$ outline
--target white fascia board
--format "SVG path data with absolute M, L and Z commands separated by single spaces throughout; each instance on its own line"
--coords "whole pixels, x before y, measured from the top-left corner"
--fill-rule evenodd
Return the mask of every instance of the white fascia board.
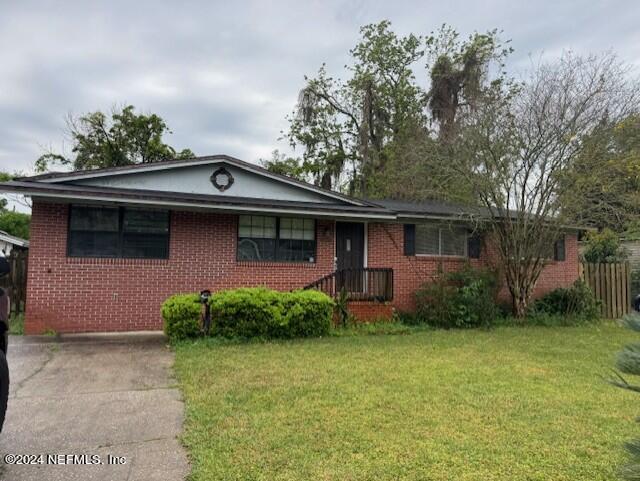
M 80 174 L 76 172 L 70 172 L 69 175 L 63 175 L 50 178 L 37 180 L 37 182 L 46 183 L 63 183 L 69 181 L 84 179 L 141 173 L 153 171 L 168 170 L 168 169 L 219 163 L 224 161 L 221 159 L 202 159 L 178 164 L 164 164 L 160 162 L 145 164 L 134 169 L 105 171 L 95 170 L 96 171 L 88 170 Z
M 118 204 L 156 206 L 168 208 L 176 208 L 206 210 L 212 210 L 224 212 L 255 212 L 276 214 L 283 215 L 294 215 L 333 218 L 368 219 L 393 220 L 397 218 L 392 214 L 363 214 L 344 212 L 318 211 L 311 209 L 288 209 L 253 206 L 231 205 L 218 205 L 194 203 L 174 201 L 161 201 L 140 199 L 114 198 L 106 196 L 71 196 L 67 194 L 61 194 L 23 191 L 21 195 L 28 195 L 38 198 L 47 198 L 60 199 L 70 201 L 82 201 L 89 202 L 93 201 L 108 202 Z

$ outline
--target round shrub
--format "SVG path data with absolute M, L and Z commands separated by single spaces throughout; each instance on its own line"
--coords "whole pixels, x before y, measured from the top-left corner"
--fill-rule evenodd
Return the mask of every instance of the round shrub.
M 170 339 L 175 340 L 183 339 L 197 336 L 200 331 L 200 321 L 202 305 L 198 294 L 178 294 L 170 297 L 164 301 L 161 308 L 161 312 L 164 323 L 164 332 Z
M 328 334 L 330 330 L 335 303 L 330 297 L 323 293 L 315 290 L 300 290 L 292 292 L 283 293 L 283 304 L 286 321 L 286 337 L 315 337 Z
M 214 334 L 226 337 L 243 337 L 247 338 L 256 337 L 281 337 L 279 334 L 283 327 L 283 316 L 282 297 L 280 293 L 263 288 L 240 288 L 231 290 L 226 290 L 215 293 L 210 300 L 211 311 Z
M 263 288 L 242 288 L 217 292 L 210 301 L 214 334 L 226 337 L 259 338 L 286 338 L 320 336 L 329 332 L 331 324 L 334 303 L 328 296 L 318 291 L 306 290 L 290 292 L 280 292 Z

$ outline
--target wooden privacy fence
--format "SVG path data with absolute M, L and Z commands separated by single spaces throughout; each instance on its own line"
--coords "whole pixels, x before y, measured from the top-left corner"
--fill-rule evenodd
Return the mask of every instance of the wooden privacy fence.
M 11 303 L 11 311 L 17 314 L 24 312 L 26 297 L 27 272 L 28 264 L 28 251 L 20 251 L 14 248 L 8 257 L 9 262 L 11 266 L 11 273 L 7 276 L 0 278 L 0 287 L 8 289 Z
M 619 318 L 631 312 L 632 301 L 631 296 L 631 271 L 629 263 L 580 263 L 580 270 L 581 277 L 592 290 L 596 298 L 600 300 L 602 305 L 601 310 L 602 316 L 606 318 L 613 319 Z

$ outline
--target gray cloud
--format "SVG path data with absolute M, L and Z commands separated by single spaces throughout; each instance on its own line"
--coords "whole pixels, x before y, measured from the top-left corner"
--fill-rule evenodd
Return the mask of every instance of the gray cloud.
M 292 109 L 305 74 L 313 74 L 324 61 L 332 72 L 340 74 L 362 25 L 388 17 L 399 33 L 427 33 L 445 22 L 465 33 L 502 28 L 516 50 L 510 64 L 513 69 L 527 66 L 529 54 L 552 56 L 567 48 L 581 52 L 615 49 L 626 62 L 637 63 L 640 59 L 640 33 L 636 27 L 640 14 L 640 3 L 632 1 L 559 1 L 515 2 L 506 0 L 434 2 L 416 1 L 267 1 L 231 2 L 196 0 L 183 2 L 123 1 L 86 2 L 77 0 L 36 2 L 0 0 L 0 169 L 28 171 L 44 146 L 61 148 L 65 116 L 129 103 L 144 111 L 159 113 L 174 131 L 168 142 L 179 148 L 189 147 L 198 154 L 227 153 L 252 161 L 268 156 L 273 148 L 287 148 L 277 140 L 286 123 L 284 118 Z

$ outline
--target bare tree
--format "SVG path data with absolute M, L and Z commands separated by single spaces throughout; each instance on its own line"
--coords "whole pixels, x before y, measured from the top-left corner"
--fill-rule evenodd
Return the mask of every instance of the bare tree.
M 459 141 L 456 167 L 461 171 L 460 181 L 469 183 L 489 215 L 489 231 L 497 240 L 497 258 L 513 300 L 514 314 L 518 317 L 525 316 L 533 290 L 556 241 L 566 226 L 561 197 L 566 201 L 567 195 L 561 196 L 562 180 L 570 171 L 583 146 L 583 141 L 601 122 L 618 120 L 638 110 L 638 83 L 630 78 L 628 70 L 610 53 L 585 57 L 566 52 L 557 62 L 541 63 L 533 68 L 523 82 L 504 85 L 490 92 L 467 117 Z

